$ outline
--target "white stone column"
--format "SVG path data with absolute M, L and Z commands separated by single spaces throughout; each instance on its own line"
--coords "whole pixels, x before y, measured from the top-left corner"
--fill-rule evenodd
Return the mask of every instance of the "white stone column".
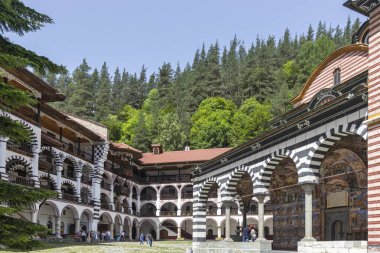
M 115 238 L 114 237 L 114 223 L 111 223 L 110 226 L 111 239 Z
M 136 215 L 139 216 L 141 206 L 140 193 L 138 193 L 137 196 L 137 202 L 136 211 Z
M 160 225 L 158 225 L 156 229 L 156 238 L 157 236 L 156 240 L 160 240 Z
M 76 174 L 76 193 L 75 193 L 79 203 L 80 201 L 81 203 L 81 181 L 82 173 L 78 172 Z
M 75 223 L 75 231 L 76 233 L 80 231 L 81 230 L 80 225 L 80 219 L 76 218 L 74 219 Z M 87 227 L 88 231 L 86 232 L 89 232 L 89 227 L 88 229 Z
M 127 199 L 128 203 L 128 209 L 129 207 L 128 213 L 131 214 L 132 214 L 132 193 L 133 193 L 132 191 L 133 187 L 131 187 L 130 190 L 129 194 L 129 198 Z
M 180 189 L 176 191 L 178 191 L 178 201 L 177 205 L 178 207 L 177 212 L 177 216 L 181 216 L 182 206 L 181 198 L 182 199 L 181 193 L 181 189 Z
M 6 144 L 9 138 L 0 136 L 0 174 L 0 179 L 7 180 L 8 180 L 8 176 L 6 173 Z
M 258 200 L 258 235 L 257 239 L 258 241 L 262 241 L 266 240 L 264 236 L 264 200 L 266 195 L 260 194 L 262 195 L 256 195 L 256 196 Z
M 56 191 L 58 194 L 58 198 L 62 198 L 61 186 L 62 182 L 62 175 L 63 167 L 62 162 L 57 162 L 59 163 L 55 165 L 56 172 L 57 176 L 56 181 L 57 184 Z
M 224 201 L 225 207 L 225 212 L 226 210 L 225 217 L 225 241 L 232 241 L 232 239 L 230 237 L 231 233 L 230 218 L 230 210 L 232 203 L 231 201 L 226 201 L 225 203 Z
M 156 209 L 157 207 L 156 212 L 156 216 L 159 217 L 160 215 L 160 194 L 157 194 L 156 199 L 157 197 L 156 204 Z
M 221 226 L 218 226 L 217 229 L 217 238 L 220 239 L 222 237 L 221 232 Z
M 217 206 L 217 215 L 222 215 L 222 207 L 223 203 L 221 199 L 221 192 L 218 187 L 218 191 Z
M 92 230 L 96 232 L 98 231 L 98 226 L 99 220 L 95 219 L 92 219 L 92 223 L 90 220 L 91 230 Z
M 31 210 L 30 212 L 31 218 L 31 222 L 34 223 L 38 223 L 38 210 Z
M 129 240 L 132 240 L 132 227 L 134 226 L 130 225 L 129 227 L 129 231 L 128 236 Z
M 61 226 L 61 217 L 59 216 L 55 216 L 55 237 L 58 238 L 62 238 L 61 235 L 61 230 L 60 232 Z
M 302 187 L 304 189 L 305 199 L 305 237 L 300 241 L 316 241 L 316 240 L 312 235 L 312 228 L 313 224 L 312 219 L 312 209 L 313 199 L 312 193 L 315 185 L 313 184 L 303 184 Z
M 179 225 L 177 228 L 177 239 L 181 239 L 181 228 Z
M 111 183 L 110 189 L 111 187 L 110 199 L 110 203 L 109 203 L 111 207 L 111 210 L 115 211 L 114 198 L 114 187 Z
M 38 146 L 33 146 L 32 149 L 32 156 L 33 154 L 32 161 L 32 173 L 31 178 L 34 182 L 34 187 L 35 187 L 39 188 L 40 186 L 38 175 L 39 165 L 39 156 L 40 150 Z

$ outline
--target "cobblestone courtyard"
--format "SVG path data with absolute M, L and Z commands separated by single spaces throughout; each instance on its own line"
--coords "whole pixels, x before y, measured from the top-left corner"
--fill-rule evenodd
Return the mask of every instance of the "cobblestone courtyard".
M 43 249 L 35 250 L 30 252 L 37 253 L 85 253 L 89 252 L 94 253 L 115 253 L 124 252 L 147 253 L 153 252 L 156 253 L 160 252 L 173 253 L 182 253 L 186 252 L 186 248 L 191 247 L 191 241 L 159 241 L 157 242 L 153 242 L 153 247 L 149 248 L 146 244 L 144 245 L 139 245 L 139 242 L 114 242 L 110 243 L 90 244 L 70 244 L 66 243 L 58 244 L 46 244 Z M 1 253 L 10 252 L 18 252 L 16 251 L 0 251 Z

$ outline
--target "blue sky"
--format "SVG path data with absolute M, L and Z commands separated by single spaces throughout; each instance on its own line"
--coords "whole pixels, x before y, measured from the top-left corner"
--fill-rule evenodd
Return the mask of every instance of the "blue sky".
M 235 35 L 247 45 L 255 41 L 257 36 L 265 38 L 270 34 L 280 38 L 285 28 L 289 28 L 292 34 L 306 32 L 309 24 L 317 26 L 319 19 L 334 27 L 338 24 L 344 26 L 348 16 L 355 20 L 358 16 L 363 22 L 366 18 L 342 6 L 343 0 L 293 0 L 289 1 L 227 0 L 121 0 L 23 0 L 25 4 L 53 18 L 55 23 L 47 26 L 38 32 L 19 37 L 11 34 L 7 35 L 11 40 L 23 46 L 49 58 L 55 62 L 67 66 L 70 71 L 80 64 L 85 56 L 91 67 L 100 67 L 105 60 L 108 64 L 111 72 L 118 66 L 130 72 L 135 72 L 140 70 L 143 63 L 148 69 L 148 73 L 155 72 L 163 62 L 169 62 L 175 65 L 178 61 L 182 67 L 188 62 L 192 62 L 195 50 L 201 47 L 203 42 L 207 45 L 218 40 L 221 46 L 228 45 L 230 41 Z

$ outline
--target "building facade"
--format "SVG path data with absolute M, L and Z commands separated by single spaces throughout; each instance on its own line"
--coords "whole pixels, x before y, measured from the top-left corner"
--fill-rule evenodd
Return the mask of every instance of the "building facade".
M 79 230 L 110 231 L 112 236 L 124 231 L 129 239 L 137 239 L 140 233 L 152 233 L 155 239 L 192 239 L 193 190 L 192 181 L 192 168 L 229 150 L 228 148 L 213 149 L 164 152 L 160 145 L 152 145 L 152 153 L 144 153 L 123 143 L 113 143 L 108 140 L 107 128 L 94 122 L 61 112 L 50 106 L 49 102 L 64 100 L 64 96 L 60 94 L 44 81 L 25 69 L 0 69 L 1 75 L 7 83 L 24 90 L 28 90 L 38 101 L 37 105 L 10 112 L 1 111 L 0 114 L 20 123 L 30 132 L 30 143 L 14 143 L 5 136 L 0 137 L 0 178 L 14 184 L 50 189 L 57 193 L 57 197 L 36 204 L 23 212 L 22 216 L 33 222 L 49 227 L 51 237 L 71 237 Z M 220 192 L 216 187 L 210 196 L 208 204 L 208 213 L 210 217 L 207 235 L 210 240 L 223 237 L 225 233 L 224 216 L 225 208 L 222 204 Z M 232 214 L 236 227 L 243 219 L 236 202 Z M 254 206 L 248 217 L 251 224 L 257 224 L 257 212 Z M 268 222 L 268 231 L 273 228 Z
M 294 107 L 291 111 L 274 120 L 270 130 L 250 141 L 230 150 L 222 155 L 199 166 L 194 181 L 194 199 L 193 248 L 194 252 L 207 252 L 211 248 L 238 248 L 245 252 L 246 247 L 243 243 L 217 244 L 206 242 L 207 218 L 206 204 L 213 186 L 220 188 L 222 202 L 229 207 L 231 202 L 247 198 L 256 199 L 258 203 L 258 238 L 253 247 L 259 249 L 297 250 L 301 252 L 367 252 L 367 248 L 376 249 L 380 246 L 379 199 L 379 163 L 378 159 L 379 133 L 379 122 L 380 46 L 380 2 L 367 0 L 347 1 L 344 5 L 369 17 L 353 38 L 352 44 L 339 49 L 327 57 L 314 71 L 299 94 L 291 101 Z M 271 241 L 264 238 L 265 200 L 270 201 L 273 212 L 273 237 Z M 238 189 L 247 181 L 251 182 L 252 188 Z M 230 220 L 229 214 L 226 210 L 226 223 Z

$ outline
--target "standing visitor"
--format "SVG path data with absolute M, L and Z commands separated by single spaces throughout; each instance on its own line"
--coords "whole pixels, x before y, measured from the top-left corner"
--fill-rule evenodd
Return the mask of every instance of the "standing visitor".
M 152 247 L 153 236 L 149 233 L 147 236 L 147 242 L 150 248 L 151 247 Z
M 247 226 L 243 228 L 243 242 L 248 242 L 249 240 L 249 239 L 251 232 L 249 225 L 247 225 Z
M 86 242 L 86 239 L 87 235 L 85 231 L 84 230 L 81 232 L 82 242 Z
M 142 232 L 139 238 L 140 242 L 139 246 L 140 245 L 144 245 L 144 235 Z
M 256 237 L 256 232 L 254 228 L 254 226 L 252 226 L 251 229 L 251 238 L 253 243 L 255 241 L 257 236 Z
M 125 233 L 123 230 L 121 233 L 121 241 L 125 241 Z

